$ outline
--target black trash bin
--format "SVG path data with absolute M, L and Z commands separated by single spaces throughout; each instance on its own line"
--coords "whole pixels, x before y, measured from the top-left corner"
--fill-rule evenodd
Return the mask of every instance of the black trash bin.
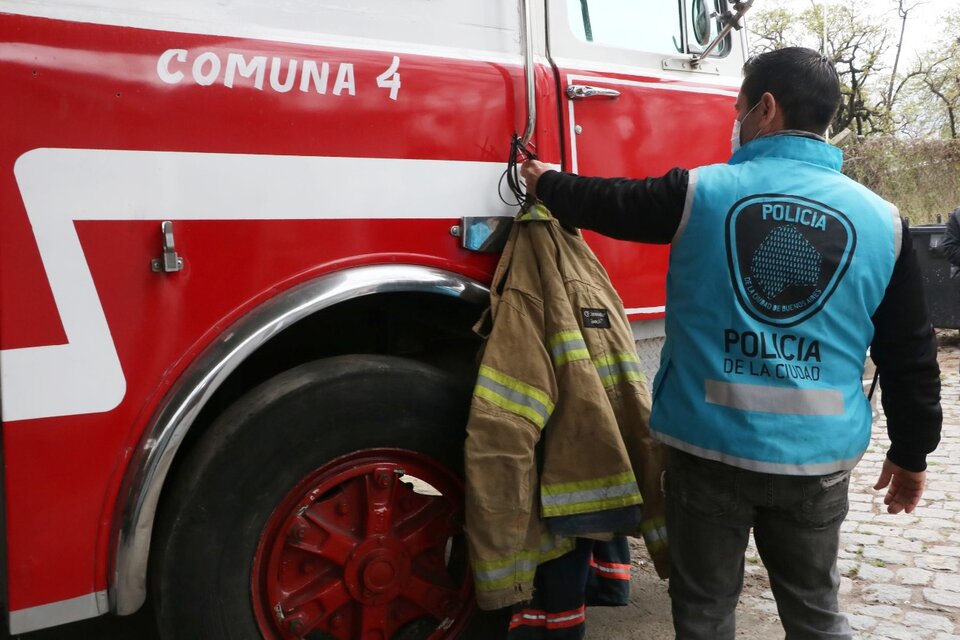
M 960 329 L 960 275 L 954 278 L 950 277 L 950 265 L 945 256 L 941 247 L 946 225 L 940 224 L 911 226 L 910 232 L 922 276 L 925 295 L 932 322 L 934 327 Z

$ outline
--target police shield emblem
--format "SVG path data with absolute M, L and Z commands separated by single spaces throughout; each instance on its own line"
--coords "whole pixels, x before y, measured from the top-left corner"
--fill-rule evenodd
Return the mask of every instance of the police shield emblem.
M 844 214 L 819 202 L 793 196 L 774 194 L 763 194 L 741 200 L 731 208 L 726 221 L 726 244 L 730 276 L 740 304 L 753 317 L 772 326 L 788 327 L 801 323 L 819 311 L 834 292 L 849 266 L 856 244 L 855 230 Z

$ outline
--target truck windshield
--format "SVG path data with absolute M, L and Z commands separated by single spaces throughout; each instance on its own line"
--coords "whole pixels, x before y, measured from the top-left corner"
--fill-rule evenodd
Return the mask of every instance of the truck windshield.
M 679 53 L 700 53 L 722 29 L 719 17 L 729 7 L 726 0 L 567 0 L 567 12 L 573 33 L 582 40 L 608 46 L 672 55 Z M 710 55 L 723 56 L 730 51 L 730 39 L 728 35 Z M 684 44 L 684 26 L 686 26 L 686 48 Z
M 609 46 L 667 54 L 682 52 L 681 13 L 679 1 L 647 0 L 567 0 L 567 12 L 573 34 L 586 41 Z

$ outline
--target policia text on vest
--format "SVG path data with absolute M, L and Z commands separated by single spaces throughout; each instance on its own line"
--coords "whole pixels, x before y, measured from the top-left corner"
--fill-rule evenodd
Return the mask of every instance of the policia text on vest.
M 730 374 L 781 379 L 791 378 L 816 381 L 820 379 L 820 366 L 821 358 L 819 341 L 788 333 L 773 333 L 748 331 L 740 332 L 729 328 L 723 330 L 724 353 L 728 355 L 723 361 L 723 371 Z

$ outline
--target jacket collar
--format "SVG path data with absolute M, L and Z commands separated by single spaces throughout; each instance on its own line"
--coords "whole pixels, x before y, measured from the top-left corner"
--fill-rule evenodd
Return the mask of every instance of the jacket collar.
M 796 160 L 816 164 L 839 172 L 842 166 L 842 152 L 836 147 L 813 137 L 796 135 L 792 132 L 782 131 L 775 134 L 755 139 L 744 145 L 730 158 L 729 164 L 738 164 L 761 157 L 769 157 Z

